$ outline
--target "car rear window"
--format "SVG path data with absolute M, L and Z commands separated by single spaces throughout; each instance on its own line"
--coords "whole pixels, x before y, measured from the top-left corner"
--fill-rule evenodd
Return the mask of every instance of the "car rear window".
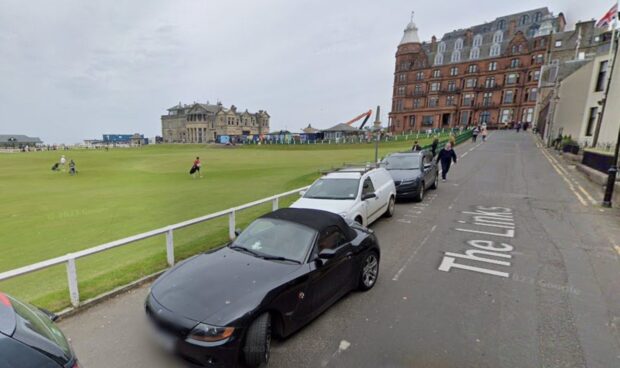
M 27 303 L 18 300 L 9 296 L 9 299 L 15 312 L 16 318 L 16 327 L 13 338 L 36 349 L 62 365 L 67 364 L 72 358 L 72 351 L 64 335 L 56 325 L 51 321 L 49 317 L 42 312 L 37 308 Z

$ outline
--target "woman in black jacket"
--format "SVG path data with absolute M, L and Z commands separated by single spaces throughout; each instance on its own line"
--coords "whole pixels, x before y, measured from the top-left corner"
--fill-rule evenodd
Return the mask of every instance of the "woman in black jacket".
M 450 143 L 447 143 L 443 149 L 441 149 L 437 157 L 437 163 L 441 162 L 442 172 L 442 181 L 446 181 L 446 176 L 450 168 L 452 161 L 456 164 L 457 160 L 457 156 Z
M 439 141 L 439 139 L 438 138 L 434 138 L 434 139 L 431 146 L 431 152 L 433 156 L 434 158 L 437 152 L 437 149 Z

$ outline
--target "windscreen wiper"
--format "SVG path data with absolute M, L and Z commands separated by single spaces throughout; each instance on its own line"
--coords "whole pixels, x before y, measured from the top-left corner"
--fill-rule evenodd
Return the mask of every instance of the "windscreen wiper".
M 262 258 L 266 260 L 271 260 L 288 261 L 293 262 L 299 264 L 301 264 L 301 262 L 297 260 L 292 259 L 280 256 L 275 256 L 263 255 Z
M 237 249 L 248 253 L 253 255 L 257 257 L 264 257 L 264 255 L 260 253 L 254 251 L 248 248 L 241 246 L 235 245 L 231 245 L 230 248 L 233 249 Z

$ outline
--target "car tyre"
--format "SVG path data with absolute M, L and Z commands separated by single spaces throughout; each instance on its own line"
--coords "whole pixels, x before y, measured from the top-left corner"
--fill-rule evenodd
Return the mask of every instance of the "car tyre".
M 379 257 L 377 251 L 371 251 L 364 256 L 361 267 L 358 289 L 362 291 L 367 291 L 373 288 L 378 278 L 379 274 Z
M 418 202 L 422 202 L 424 197 L 424 193 L 425 183 L 423 182 L 421 182 L 420 187 L 420 189 L 416 197 L 415 196 L 415 201 Z
M 439 173 L 436 173 L 436 176 L 434 181 L 431 187 L 430 188 L 430 189 L 434 190 L 438 188 L 439 184 Z
M 392 195 L 388 203 L 388 206 L 385 213 L 385 217 L 389 218 L 393 216 L 395 209 L 395 199 Z
M 271 337 L 271 317 L 269 313 L 265 313 L 254 320 L 247 332 L 246 339 L 243 350 L 244 352 L 245 363 L 251 367 L 260 367 L 268 364 L 270 351 Z

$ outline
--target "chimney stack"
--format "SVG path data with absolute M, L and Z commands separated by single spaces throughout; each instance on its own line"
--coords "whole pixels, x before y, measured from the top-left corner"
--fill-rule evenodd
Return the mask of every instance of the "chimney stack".
M 508 28 L 508 36 L 511 37 L 516 33 L 517 23 L 515 19 L 511 19 L 513 20 L 510 20 Z
M 433 35 L 431 39 L 431 52 L 435 52 L 437 47 L 437 39 L 435 35 Z
M 465 45 L 470 46 L 472 45 L 473 41 L 473 32 L 471 29 L 467 29 L 465 33 Z

